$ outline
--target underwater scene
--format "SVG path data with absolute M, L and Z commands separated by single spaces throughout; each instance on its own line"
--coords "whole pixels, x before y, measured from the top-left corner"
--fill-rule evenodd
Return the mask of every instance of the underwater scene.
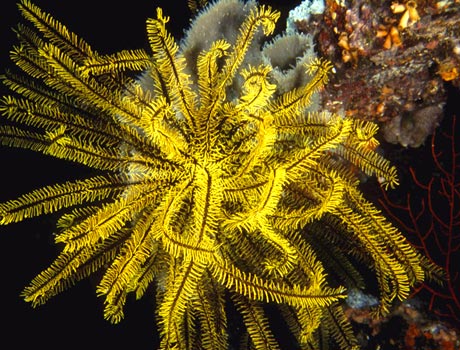
M 0 258 L 4 323 L 0 347 L 151 349 L 359 349 L 460 350 L 460 33 L 460 1 L 424 0 L 379 1 L 367 0 L 211 0 L 134 0 L 125 3 L 77 1 L 11 0 L 2 5 L 0 67 L 0 158 L 2 162 L 0 197 Z

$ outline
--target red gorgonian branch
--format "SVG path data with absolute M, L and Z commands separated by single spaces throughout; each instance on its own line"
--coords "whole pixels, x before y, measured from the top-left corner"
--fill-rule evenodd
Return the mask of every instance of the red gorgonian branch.
M 409 240 L 427 257 L 444 271 L 445 278 L 442 284 L 431 283 L 427 281 L 417 287 L 414 294 L 423 293 L 429 296 L 429 309 L 442 317 L 448 317 L 460 323 L 460 180 L 460 154 L 458 132 L 458 127 L 456 116 L 452 116 L 450 125 L 443 131 L 438 131 L 433 134 L 431 140 L 431 161 L 420 166 L 409 168 L 411 179 L 416 191 L 409 191 L 401 203 L 395 198 L 390 199 L 390 195 L 383 191 L 384 198 L 379 201 L 387 213 L 406 235 Z M 428 170 L 429 177 L 424 179 Z

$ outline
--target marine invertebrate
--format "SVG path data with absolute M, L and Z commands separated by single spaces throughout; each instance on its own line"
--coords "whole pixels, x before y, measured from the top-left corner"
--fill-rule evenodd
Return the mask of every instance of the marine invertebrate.
M 430 300 L 429 308 L 444 319 L 451 319 L 460 324 L 460 285 L 458 261 L 460 254 L 460 236 L 457 231 L 460 224 L 459 208 L 460 204 L 459 180 L 460 161 L 460 150 L 455 136 L 459 130 L 458 118 L 454 115 L 446 119 L 443 123 L 443 127 L 433 133 L 429 146 L 432 159 L 431 164 L 426 162 L 421 167 L 410 167 L 410 176 L 419 193 L 412 191 L 407 194 L 404 202 L 400 203 L 398 199 L 384 193 L 384 200 L 380 200 L 388 215 L 392 217 L 407 234 L 415 245 L 428 257 L 438 264 L 443 271 L 438 275 L 446 275 L 444 283 L 438 284 L 424 283 L 417 287 L 415 293 L 423 293 Z M 428 174 L 424 174 L 426 169 L 434 169 Z
M 405 3 L 393 2 L 390 7 L 392 12 L 395 14 L 402 14 L 397 26 L 393 23 L 394 21 L 385 25 L 380 25 L 375 37 L 379 38 L 384 38 L 383 47 L 385 49 L 397 48 L 402 46 L 402 41 L 400 35 L 400 31 L 404 29 L 420 20 L 420 17 L 417 10 L 417 3 L 414 1 L 408 1 Z
M 417 5 L 416 1 L 410 0 L 404 3 L 394 2 L 390 7 L 394 14 L 402 14 L 397 27 L 401 30 L 404 29 L 420 20 L 419 14 L 417 10 Z
M 326 83 L 333 68 L 328 61 L 313 59 L 305 68 L 311 79 L 302 85 L 283 92 L 269 59 L 248 55 L 260 28 L 267 35 L 272 33 L 280 13 L 251 1 L 222 0 L 206 10 L 221 19 L 215 24 L 236 26 L 236 34 L 209 40 L 209 30 L 202 40 L 179 47 L 165 28 L 169 20 L 158 7 L 156 17 L 146 20 L 151 55 L 143 50 L 127 50 L 103 56 L 61 24 L 27 0 L 22 0 L 18 8 L 35 29 L 20 25 L 17 30 L 20 45 L 13 49 L 11 58 L 26 76 L 8 71 L 2 79 L 15 95 L 2 97 L 0 109 L 8 122 L 0 127 L 2 145 L 25 148 L 92 167 L 100 172 L 89 178 L 48 186 L 0 204 L 0 223 L 4 225 L 44 214 L 61 213 L 55 240 L 63 249 L 52 265 L 36 277 L 23 292 L 24 299 L 36 306 L 96 271 L 104 271 L 96 292 L 105 299 L 104 317 L 113 322 L 120 322 L 128 293 L 141 297 L 152 282 L 157 283 L 157 318 L 162 348 L 188 348 L 223 349 L 228 347 L 226 302 L 233 302 L 242 315 L 252 348 L 278 348 L 277 341 L 271 331 L 264 303 L 276 304 L 302 347 L 315 347 L 326 330 L 343 349 L 356 343 L 339 304 L 346 295 L 345 286 L 364 287 L 364 280 L 354 264 L 364 261 L 375 273 L 380 289 L 380 303 L 375 312 L 386 313 L 394 299 L 406 299 L 413 284 L 423 280 L 428 263 L 359 191 L 356 174 L 350 167 L 378 177 L 387 188 L 397 185 L 396 169 L 376 152 L 376 125 L 325 112 L 308 111 L 314 94 Z M 133 78 L 131 72 L 139 72 L 139 77 Z
M 383 47 L 384 49 L 388 49 L 400 47 L 402 43 L 399 32 L 396 26 L 389 24 L 391 25 L 381 25 L 378 30 L 376 34 L 377 39 L 378 38 L 384 38 Z
M 296 32 L 296 28 L 303 22 L 309 20 L 310 16 L 315 16 L 323 14 L 325 8 L 325 4 L 323 0 L 304 0 L 296 7 L 290 11 L 287 19 L 286 28 L 286 32 L 291 33 Z
M 438 73 L 444 81 L 452 81 L 458 78 L 459 78 L 460 74 L 459 72 L 460 68 L 453 59 L 445 59 L 445 60 L 439 63 Z
M 354 66 L 356 67 L 358 63 L 358 50 L 351 48 L 349 44 L 348 34 L 346 32 L 342 32 L 339 36 L 338 42 L 337 45 L 343 49 L 342 52 L 342 61 L 346 63 L 351 61 Z
M 418 147 L 423 144 L 441 119 L 447 98 L 447 86 L 453 85 L 458 88 L 459 77 L 458 44 L 460 16 L 459 7 L 452 6 L 444 10 L 434 10 L 427 2 L 419 1 L 417 9 L 420 19 L 413 25 L 398 31 L 399 15 L 393 14 L 389 3 L 359 1 L 351 3 L 345 7 L 327 6 L 323 22 L 315 23 L 317 44 L 320 55 L 325 56 L 333 62 L 337 71 L 332 82 L 321 93 L 324 108 L 330 111 L 342 111 L 355 117 L 381 122 L 384 139 L 388 142 L 411 147 Z M 343 64 L 344 60 L 353 63 L 349 51 L 343 48 L 357 49 L 359 60 L 355 69 L 353 64 Z M 346 56 L 341 55 L 343 49 Z

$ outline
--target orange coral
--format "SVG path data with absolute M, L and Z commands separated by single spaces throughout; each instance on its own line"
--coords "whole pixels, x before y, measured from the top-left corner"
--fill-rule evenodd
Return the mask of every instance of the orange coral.
M 348 34 L 346 32 L 342 32 L 339 37 L 338 44 L 338 46 L 342 48 L 342 61 L 346 63 L 350 62 L 355 66 L 357 65 L 358 61 L 358 50 L 354 48 L 350 47 L 349 42 Z
M 402 44 L 401 37 L 400 39 L 399 31 L 396 26 L 392 25 L 388 26 L 380 26 L 379 30 L 377 32 L 376 37 L 379 38 L 384 38 L 383 48 L 386 49 L 396 48 L 401 46 Z
M 394 14 L 402 13 L 402 15 L 399 22 L 398 27 L 401 30 L 416 22 L 420 20 L 420 17 L 417 10 L 417 2 L 410 0 L 403 4 L 397 2 L 393 2 L 390 8 Z
M 417 6 L 416 2 L 411 0 L 405 3 L 393 2 L 390 8 L 394 14 L 398 14 L 402 13 L 402 15 L 397 26 L 392 23 L 388 25 L 381 25 L 377 31 L 376 36 L 378 38 L 384 38 L 383 48 L 388 50 L 389 49 L 402 46 L 402 41 L 400 37 L 400 31 L 415 23 L 420 20 L 420 17 L 417 10 Z
M 459 72 L 460 68 L 455 65 L 455 63 L 450 60 L 446 60 L 442 62 L 441 62 L 439 66 L 438 73 L 444 81 L 451 81 L 457 79 L 459 76 Z

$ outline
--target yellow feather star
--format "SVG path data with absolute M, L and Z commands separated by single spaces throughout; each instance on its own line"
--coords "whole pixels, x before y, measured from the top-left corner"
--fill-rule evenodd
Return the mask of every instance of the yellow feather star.
M 387 187 L 397 185 L 396 169 L 374 151 L 376 125 L 323 112 L 308 112 L 313 96 L 326 83 L 333 67 L 326 60 L 314 59 L 303 69 L 311 78 L 305 85 L 280 93 L 269 62 L 249 61 L 246 56 L 261 28 L 266 36 L 273 32 L 279 13 L 267 6 L 247 5 L 235 38 L 221 38 L 210 43 L 191 59 L 165 29 L 169 19 L 158 8 L 156 18 L 147 19 L 147 31 L 152 54 L 139 50 L 128 50 L 104 57 L 28 0 L 22 0 L 18 8 L 36 30 L 20 25 L 17 32 L 20 45 L 14 48 L 10 57 L 25 75 L 7 72 L 2 79 L 15 95 L 2 97 L 0 108 L 8 123 L 0 127 L 0 144 L 28 149 L 95 168 L 101 173 L 91 178 L 48 186 L 0 204 L 0 223 L 4 225 L 40 215 L 60 212 L 56 242 L 64 247 L 52 265 L 36 277 L 23 292 L 25 300 L 37 305 L 98 270 L 105 270 L 96 292 L 105 299 L 105 319 L 119 323 L 127 295 L 133 292 L 139 299 L 154 280 L 157 286 L 157 316 L 162 349 L 223 349 L 228 348 L 226 304 L 232 302 L 241 313 L 253 349 L 278 348 L 263 303 L 276 303 L 302 347 L 315 347 L 321 326 L 327 328 L 341 348 L 351 348 L 357 343 L 339 305 L 346 296 L 346 288 L 329 279 L 328 273 L 339 275 L 338 282 L 350 287 L 361 287 L 363 279 L 352 263 L 364 260 L 375 272 L 381 290 L 379 312 L 386 312 L 394 299 L 406 299 L 413 284 L 423 280 L 426 261 L 357 189 L 358 180 L 351 167 L 384 180 Z M 212 5 L 208 12 L 221 4 L 244 7 L 238 0 L 223 0 Z M 143 72 L 140 78 L 132 79 L 132 71 Z

